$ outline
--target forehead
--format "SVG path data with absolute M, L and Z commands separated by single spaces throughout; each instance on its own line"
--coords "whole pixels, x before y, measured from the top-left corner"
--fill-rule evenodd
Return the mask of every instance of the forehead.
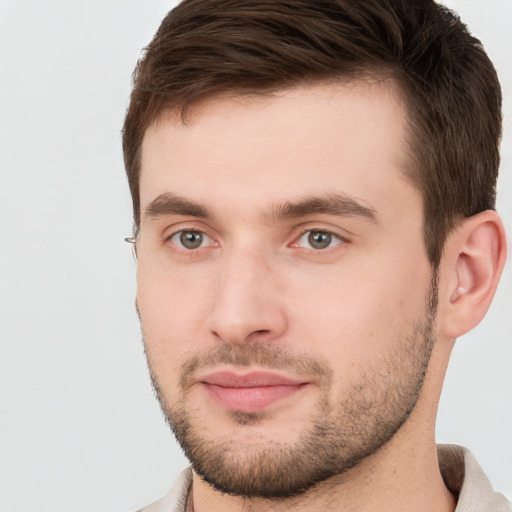
M 203 102 L 193 108 L 185 125 L 174 115 L 163 116 L 146 130 L 142 148 L 140 187 L 142 209 L 161 194 L 171 192 L 214 207 L 239 206 L 240 213 L 245 208 L 263 207 L 265 202 L 274 204 L 306 195 L 320 195 L 330 192 L 340 192 L 364 201 L 378 201 L 379 193 L 393 194 L 398 186 L 412 188 L 403 173 L 406 152 L 405 131 L 405 109 L 394 84 L 360 81 L 347 84 L 321 84 L 294 88 L 269 95 L 222 97 Z

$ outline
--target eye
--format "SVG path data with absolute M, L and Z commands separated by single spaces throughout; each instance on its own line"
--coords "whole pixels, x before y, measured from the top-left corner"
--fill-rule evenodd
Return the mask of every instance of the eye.
M 197 249 L 209 245 L 211 245 L 212 241 L 206 234 L 200 231 L 192 230 L 181 230 L 171 236 L 170 239 L 173 244 L 184 249 L 191 250 Z
M 342 239 L 338 236 L 334 234 L 327 231 L 315 230 L 309 230 L 304 233 L 298 240 L 296 244 L 301 247 L 311 248 L 317 250 L 321 250 L 329 248 L 342 243 Z

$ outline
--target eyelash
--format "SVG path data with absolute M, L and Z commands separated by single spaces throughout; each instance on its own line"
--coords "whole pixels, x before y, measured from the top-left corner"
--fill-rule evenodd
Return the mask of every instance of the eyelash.
M 183 250 L 188 252 L 192 252 L 209 245 L 212 246 L 213 239 L 207 234 L 203 231 L 198 229 L 182 229 L 175 232 L 170 235 L 170 236 L 166 238 L 166 242 L 170 242 L 179 247 L 180 250 Z M 195 248 L 190 248 L 184 247 L 182 243 L 180 244 L 172 240 L 176 237 L 181 237 L 185 233 L 199 235 L 210 240 L 211 243 L 203 244 L 204 240 L 201 241 L 201 245 Z
M 337 246 L 348 243 L 347 239 L 334 232 L 325 229 L 312 228 L 303 230 L 299 236 L 294 239 L 290 246 L 304 249 L 314 253 L 324 252 Z M 208 246 L 213 247 L 218 246 L 212 237 L 211 237 L 203 230 L 191 228 L 192 229 L 181 229 L 173 233 L 165 239 L 165 243 L 170 242 L 179 250 L 191 253 Z M 311 236 L 313 233 L 318 234 L 327 235 L 329 238 L 327 247 L 318 248 L 312 247 L 304 247 L 299 245 L 300 241 L 307 235 Z M 200 244 L 196 247 L 183 247 L 183 240 L 172 240 L 178 237 L 182 237 L 184 233 L 199 235 L 208 240 L 201 240 Z M 335 244 L 331 244 L 334 240 Z
M 328 235 L 331 239 L 328 246 L 324 248 L 304 247 L 302 248 L 316 253 L 325 251 L 341 244 L 348 243 L 348 240 L 338 234 L 328 230 L 315 228 L 311 228 L 303 231 L 300 235 L 292 245 L 292 246 L 296 246 L 305 235 L 314 233 Z M 333 240 L 338 241 L 334 245 L 330 245 Z

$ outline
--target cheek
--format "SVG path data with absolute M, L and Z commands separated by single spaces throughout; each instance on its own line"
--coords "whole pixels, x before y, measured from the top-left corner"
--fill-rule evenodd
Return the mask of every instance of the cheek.
M 182 272 L 157 271 L 139 261 L 137 276 L 137 303 L 147 352 L 154 368 L 160 373 L 166 373 L 171 369 L 175 372 L 192 352 L 200 347 L 205 335 L 201 336 L 201 329 L 204 324 L 206 291 L 208 284 L 201 276 L 189 275 L 185 278 Z M 158 365 L 165 365 L 161 370 Z
M 333 367 L 340 366 L 339 372 L 354 372 L 369 360 L 389 352 L 402 334 L 424 315 L 426 295 L 430 281 L 430 268 L 421 252 L 377 253 L 349 255 L 338 264 L 326 265 L 309 262 L 292 265 L 283 260 L 273 268 L 271 279 L 274 292 L 267 300 L 267 307 L 281 309 L 287 317 L 288 331 L 277 341 L 292 351 L 302 350 L 332 362 Z M 215 343 L 206 330 L 205 323 L 217 300 L 218 280 L 223 270 L 220 266 L 194 265 L 193 273 L 176 265 L 158 269 L 139 258 L 137 300 L 148 353 L 154 364 L 162 364 L 161 372 L 176 371 L 190 355 Z M 411 265 L 410 261 L 419 261 L 417 266 Z
M 295 300 L 291 310 L 296 321 L 291 323 L 297 331 L 290 337 L 309 345 L 307 349 L 321 353 L 335 365 L 338 361 L 346 371 L 359 366 L 379 354 L 384 355 L 410 330 L 413 325 L 425 316 L 426 298 L 430 283 L 430 267 L 418 254 L 418 267 L 411 266 L 409 257 L 402 258 L 395 256 L 365 259 L 360 257 L 356 264 L 329 270 L 321 279 L 313 274 L 304 274 L 295 295 L 300 299 Z

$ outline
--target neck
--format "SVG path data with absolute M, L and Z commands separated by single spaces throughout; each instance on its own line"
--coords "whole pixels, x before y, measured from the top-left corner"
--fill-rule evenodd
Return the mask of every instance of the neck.
M 425 512 L 435 510 L 439 512 L 453 512 L 456 504 L 455 499 L 446 488 L 439 470 L 436 450 L 434 441 L 427 443 L 406 445 L 398 454 L 394 440 L 377 452 L 363 461 L 357 466 L 320 484 L 303 494 L 291 498 L 275 499 L 260 499 L 235 497 L 219 493 L 194 474 L 193 495 L 193 512 L 261 512 L 273 511 L 277 512 L 293 510 L 297 512 L 321 511 L 330 512 L 393 512 L 406 511 Z

